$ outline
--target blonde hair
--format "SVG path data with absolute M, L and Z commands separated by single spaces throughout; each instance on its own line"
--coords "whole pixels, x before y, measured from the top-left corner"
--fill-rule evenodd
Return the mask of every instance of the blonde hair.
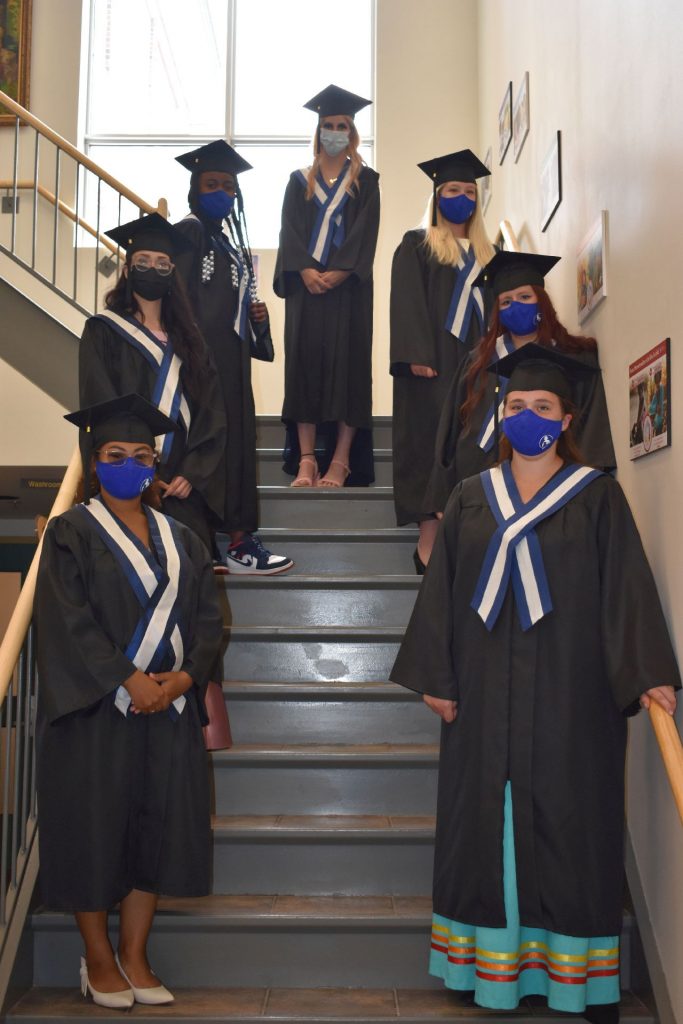
M 434 195 L 429 200 L 422 225 L 425 231 L 424 245 L 432 256 L 441 264 L 452 266 L 458 261 L 462 248 L 448 226 L 448 222 L 443 216 L 437 205 L 437 225 L 432 226 Z M 494 257 L 495 251 L 487 235 L 479 202 L 479 192 L 475 182 L 477 190 L 477 201 L 474 212 L 467 225 L 467 236 L 478 264 L 483 267 Z M 444 185 L 440 185 L 436 192 L 437 198 Z
M 348 146 L 350 163 L 350 171 L 345 191 L 351 193 L 355 186 L 357 192 L 357 182 L 362 168 L 364 164 L 358 152 L 361 140 L 353 119 L 344 114 L 349 124 L 349 142 Z M 309 200 L 313 198 L 315 185 L 319 169 L 320 137 L 320 125 L 318 125 L 312 141 L 314 154 L 313 161 L 307 175 L 307 186 L 305 198 Z

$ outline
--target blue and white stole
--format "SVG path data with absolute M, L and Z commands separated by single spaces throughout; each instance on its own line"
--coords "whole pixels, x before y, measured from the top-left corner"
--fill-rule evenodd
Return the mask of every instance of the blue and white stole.
M 455 267 L 457 272 L 455 284 L 444 327 L 463 343 L 466 341 L 473 316 L 477 319 L 480 334 L 483 330 L 484 318 L 484 308 L 482 292 L 479 287 L 472 287 L 472 283 L 476 278 L 482 269 L 476 260 L 471 244 L 468 250 L 460 246 L 460 254 Z
M 527 630 L 552 610 L 552 602 L 538 538 L 535 529 L 536 525 L 562 508 L 597 477 L 603 475 L 602 471 L 590 467 L 571 464 L 564 467 L 526 504 L 522 502 L 512 475 L 511 462 L 505 461 L 500 465 L 481 473 L 480 478 L 487 500 L 498 526 L 489 543 L 471 605 L 491 632 L 501 611 L 511 577 L 517 611 L 523 632 Z
M 165 345 L 135 319 L 122 316 L 109 309 L 94 316 L 106 322 L 142 355 L 156 373 L 156 379 L 150 402 L 176 423 L 180 423 L 188 434 L 192 417 L 183 389 L 180 373 L 183 361 L 175 354 L 170 339 Z M 168 460 L 174 439 L 173 433 L 158 436 L 156 440 L 162 465 Z
M 349 198 L 349 194 L 346 190 L 346 181 L 350 171 L 350 161 L 347 161 L 333 185 L 329 186 L 318 176 L 315 181 L 313 199 L 318 208 L 318 215 L 311 236 L 307 252 L 323 267 L 327 265 L 332 246 L 337 249 L 343 244 L 345 236 L 343 210 Z M 304 187 L 308 188 L 308 172 L 311 168 L 303 168 L 296 172 Z
M 494 400 L 484 420 L 477 442 L 478 446 L 487 453 L 492 450 L 495 440 L 495 395 Z M 495 349 L 497 361 L 516 350 L 513 341 L 506 333 L 497 338 Z M 504 407 L 504 401 L 507 384 L 506 380 L 499 379 L 498 397 L 499 401 L 498 412 L 498 422 L 502 419 Z
M 228 259 L 231 269 L 232 287 L 238 292 L 233 323 L 234 330 L 243 341 L 250 341 L 252 334 L 251 323 L 249 319 L 249 310 L 251 302 L 256 300 L 256 287 L 249 268 L 241 253 L 236 249 L 227 233 L 223 231 L 211 236 L 212 240 Z
M 148 519 L 151 541 L 159 557 L 159 564 L 145 546 L 106 506 L 97 496 L 88 505 L 82 504 L 78 506 L 90 519 L 97 532 L 121 568 L 141 607 L 141 617 L 124 654 L 139 669 L 145 673 L 165 670 L 172 659 L 173 671 L 179 671 L 184 661 L 184 643 L 180 625 L 180 594 L 184 585 L 187 568 L 187 556 L 182 545 L 176 538 L 171 520 L 147 506 L 143 506 Z M 118 686 L 114 705 L 125 717 L 131 704 L 131 698 L 124 686 Z M 182 695 L 175 700 L 169 710 L 171 717 L 180 716 L 187 699 Z

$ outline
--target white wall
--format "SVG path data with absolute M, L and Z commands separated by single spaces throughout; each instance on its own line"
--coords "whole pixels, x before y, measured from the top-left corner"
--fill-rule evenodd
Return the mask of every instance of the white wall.
M 574 258 L 578 243 L 603 208 L 609 211 L 608 297 L 583 327 L 598 338 L 621 482 L 633 508 L 657 581 L 676 647 L 683 655 L 683 548 L 678 537 L 683 486 L 682 439 L 677 429 L 683 374 L 680 350 L 683 322 L 679 284 L 683 198 L 681 193 L 683 82 L 679 67 L 683 43 L 683 16 L 679 0 L 600 0 L 479 0 L 480 150 L 497 141 L 497 115 L 506 82 L 513 80 L 515 94 L 524 72 L 530 71 L 531 131 L 517 165 L 510 150 L 501 169 L 496 166 L 488 223 L 491 230 L 504 215 L 523 236 L 526 248 L 564 257 L 546 281 L 564 324 L 577 331 Z M 683 835 L 647 717 L 642 714 L 632 725 L 628 777 L 628 809 L 632 842 L 675 1013 L 683 1021 L 683 884 Z M 628 458 L 628 364 L 666 336 L 672 337 L 673 448 L 631 463 Z M 556 129 L 562 129 L 564 199 L 545 235 L 540 232 L 539 170 L 545 153 Z

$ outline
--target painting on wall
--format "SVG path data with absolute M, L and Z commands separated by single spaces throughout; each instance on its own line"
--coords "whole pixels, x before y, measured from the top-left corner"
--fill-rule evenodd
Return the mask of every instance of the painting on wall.
M 607 295 L 607 210 L 602 212 L 582 241 L 577 252 L 577 307 L 579 323 L 583 323 Z
M 491 199 L 492 191 L 492 176 L 490 175 L 480 178 L 480 201 L 482 214 L 486 212 Z M 484 157 L 484 165 L 490 169 L 492 164 L 492 148 L 490 145 Z
M 541 230 L 545 232 L 562 200 L 561 149 L 561 132 L 558 130 L 542 164 L 540 183 L 541 191 Z
M 670 339 L 666 338 L 629 366 L 629 420 L 630 428 L 629 447 L 631 461 L 671 445 L 671 406 Z
M 529 79 L 529 73 L 526 71 L 514 103 L 513 114 L 513 149 L 514 161 L 517 162 L 530 129 Z
M 502 164 L 510 144 L 512 137 L 512 82 L 508 82 L 503 101 L 499 110 L 498 120 L 499 130 L 499 164 Z
M 29 98 L 30 46 L 31 20 L 31 0 L 0 0 L 0 91 L 4 92 L 23 106 L 28 106 Z M 14 115 L 2 112 L 4 108 L 0 107 L 0 124 L 15 124 Z

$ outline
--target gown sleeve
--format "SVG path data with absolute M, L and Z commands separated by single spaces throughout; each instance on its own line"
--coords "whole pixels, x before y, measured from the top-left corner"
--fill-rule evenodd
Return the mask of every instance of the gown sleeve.
M 183 284 L 192 310 L 196 317 L 199 307 L 200 269 L 200 261 L 203 254 L 204 242 L 204 229 L 201 223 L 197 218 L 191 216 L 183 219 L 173 226 L 192 243 L 193 248 L 180 254 L 175 258 L 176 272 Z
M 95 317 L 91 317 L 86 321 L 81 339 L 79 350 L 79 396 L 81 407 L 87 407 L 119 396 L 120 390 L 116 383 L 120 378 L 120 362 L 119 358 L 120 342 L 112 344 L 113 332 L 103 321 Z
M 281 298 L 285 298 L 304 286 L 300 276 L 301 270 L 308 268 L 318 268 L 318 264 L 308 252 L 309 239 L 306 235 L 305 198 L 305 190 L 296 171 L 290 177 L 285 193 L 283 203 L 280 236 L 273 285 L 274 292 Z
M 224 476 L 225 450 L 227 430 L 222 396 L 213 363 L 207 349 L 205 362 L 207 367 L 206 375 L 201 385 L 202 396 L 191 398 L 191 423 L 178 464 L 173 466 L 173 474 L 183 476 L 202 496 L 207 504 L 219 519 L 223 518 L 225 485 Z
M 86 583 L 88 554 L 86 544 L 72 523 L 59 516 L 49 524 L 44 536 L 37 581 L 35 607 L 39 679 L 39 697 L 43 713 L 50 723 L 64 715 L 93 705 L 124 683 L 136 670 L 135 666 L 109 637 L 94 614 L 89 602 Z
M 347 233 L 344 242 L 330 257 L 326 270 L 347 270 L 362 283 L 369 281 L 372 277 L 379 225 L 380 206 L 379 183 L 379 174 L 370 168 L 364 166 L 359 183 L 359 192 L 355 200 L 359 205 L 354 221 Z
M 192 634 L 182 667 L 192 678 L 194 683 L 203 693 L 210 679 L 219 654 L 223 635 L 223 619 L 212 564 L 203 545 L 190 530 L 186 529 L 183 533 L 185 543 L 191 559 L 198 572 L 197 597 L 197 605 Z
M 433 511 L 440 511 L 444 509 L 454 488 L 459 481 L 456 459 L 458 440 L 464 428 L 459 414 L 467 393 L 467 374 L 471 361 L 467 359 L 461 363 L 452 381 L 443 404 L 437 429 L 433 466 L 425 497 L 426 505 Z
M 574 428 L 575 437 L 580 450 L 587 464 L 611 473 L 616 469 L 616 457 L 614 451 L 602 373 L 598 372 L 579 385 L 579 392 L 577 396 L 577 403 L 579 410 Z M 590 352 L 583 358 L 592 365 L 598 366 L 597 354 Z
M 424 238 L 424 232 L 409 231 L 405 234 L 393 257 L 391 276 L 390 309 L 390 373 L 394 376 L 411 376 L 410 363 L 436 368 L 438 363 L 433 332 L 427 301 L 425 263 L 420 258 L 420 246 Z
M 457 544 L 459 528 L 461 487 L 458 487 L 450 500 L 443 519 L 408 627 L 390 676 L 390 680 L 417 692 L 444 699 L 458 700 L 458 688 L 455 676 L 453 649 L 453 626 L 456 613 L 453 589 L 456 570 Z
M 680 675 L 656 586 L 633 516 L 619 484 L 610 478 L 605 478 L 606 496 L 600 510 L 598 525 L 598 539 L 601 577 L 602 641 L 604 659 L 608 677 L 616 703 L 624 713 L 633 714 L 639 710 L 639 697 L 650 688 L 666 685 L 681 689 Z

